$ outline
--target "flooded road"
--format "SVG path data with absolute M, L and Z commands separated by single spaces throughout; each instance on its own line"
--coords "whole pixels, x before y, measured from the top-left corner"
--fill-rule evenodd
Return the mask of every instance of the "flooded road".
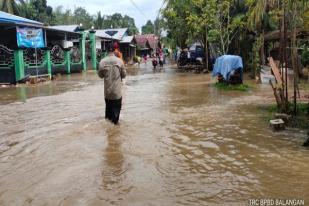
M 309 205 L 309 151 L 300 146 L 305 139 L 305 132 L 292 130 L 281 133 L 274 133 L 268 128 L 266 112 L 258 110 L 258 106 L 267 103 L 274 103 L 274 98 L 265 98 L 263 90 L 270 90 L 267 86 L 258 86 L 249 92 L 221 91 L 213 87 L 211 76 L 207 74 L 178 73 L 173 69 L 169 68 L 156 72 L 142 65 L 140 69 L 130 69 L 124 89 L 123 106 L 119 126 L 114 126 L 104 120 L 104 108 L 103 83 L 94 72 L 64 76 L 55 81 L 34 87 L 0 88 L 0 206 L 22 206 L 33 205 L 38 206 L 127 205 L 138 206 L 153 205 L 157 206 L 184 205 L 247 205 L 250 198 L 292 198 L 303 199 Z

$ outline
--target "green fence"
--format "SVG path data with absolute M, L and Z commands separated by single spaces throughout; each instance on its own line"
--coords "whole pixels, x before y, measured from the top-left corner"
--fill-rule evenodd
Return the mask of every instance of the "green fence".
M 30 76 L 43 75 L 51 75 L 58 72 L 65 73 L 70 73 L 72 72 L 86 70 L 86 51 L 85 47 L 87 34 L 86 32 L 82 32 L 79 42 L 79 46 L 73 46 L 73 48 L 68 49 L 64 49 L 59 45 L 55 45 L 51 48 L 41 49 L 24 49 L 20 48 L 15 50 L 12 50 L 3 45 L 0 45 L 0 83 L 15 83 L 24 78 L 28 75 Z M 95 32 L 90 32 L 89 37 L 91 45 L 91 58 L 92 64 L 94 69 L 97 69 L 97 64 L 106 54 L 99 51 L 98 54 L 95 48 L 95 40 L 96 42 Z

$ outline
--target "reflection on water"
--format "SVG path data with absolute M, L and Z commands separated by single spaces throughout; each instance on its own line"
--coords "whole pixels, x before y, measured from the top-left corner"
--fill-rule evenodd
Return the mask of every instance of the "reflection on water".
M 123 108 L 119 127 L 104 121 L 104 109 L 103 82 L 92 72 L 71 75 L 68 82 L 65 75 L 50 83 L 45 83 L 38 86 L 22 86 L 15 88 L 5 88 L 0 90 L 0 129 L 0 205 L 60 205 L 65 206 L 92 205 L 213 205 L 246 205 L 249 198 L 299 198 L 309 202 L 309 151 L 300 147 L 305 138 L 305 132 L 289 130 L 281 133 L 274 133 L 268 128 L 264 112 L 256 110 L 258 105 L 274 101 L 269 91 L 259 87 L 249 93 L 219 91 L 211 85 L 211 75 L 184 73 L 178 73 L 169 68 L 154 72 L 150 66 L 141 65 L 140 69 L 130 68 L 124 89 Z
M 8 87 L 0 88 L 0 105 L 11 103 L 17 101 L 21 102 L 25 102 L 29 98 L 44 96 L 55 95 L 74 90 L 78 90 L 86 85 L 90 85 L 96 83 L 101 80 L 96 78 L 94 71 L 89 71 L 88 73 L 84 72 L 85 73 L 66 75 L 60 75 L 56 76 L 54 81 L 45 82 L 37 85 L 19 85 L 15 87 Z

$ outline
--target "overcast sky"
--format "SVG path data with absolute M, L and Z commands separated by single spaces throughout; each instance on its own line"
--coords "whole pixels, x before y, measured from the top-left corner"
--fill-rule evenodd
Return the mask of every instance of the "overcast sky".
M 163 0 L 47 0 L 47 4 L 55 8 L 58 6 L 62 5 L 64 9 L 69 8 L 73 10 L 76 7 L 82 7 L 86 9 L 91 15 L 95 15 L 99 11 L 101 11 L 102 15 L 108 15 L 113 14 L 117 12 L 122 14 L 126 14 L 135 19 L 136 26 L 140 29 L 147 21 L 149 19 L 154 20 L 158 14 L 158 11 L 162 5 Z M 137 9 L 132 2 L 133 1 L 140 10 Z

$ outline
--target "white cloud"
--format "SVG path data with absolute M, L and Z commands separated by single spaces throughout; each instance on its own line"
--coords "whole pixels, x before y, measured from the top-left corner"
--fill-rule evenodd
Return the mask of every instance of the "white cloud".
M 139 28 L 146 23 L 148 19 L 155 20 L 158 14 L 158 10 L 159 10 L 162 4 L 163 0 L 133 0 L 135 3 L 142 11 L 137 10 L 130 0 L 47 0 L 47 4 L 55 8 L 58 6 L 63 6 L 64 9 L 72 9 L 72 10 L 76 7 L 84 7 L 91 15 L 95 15 L 99 10 L 104 15 L 109 15 L 117 12 L 134 18 L 136 24 Z M 147 18 L 142 14 L 145 14 L 148 18 Z

